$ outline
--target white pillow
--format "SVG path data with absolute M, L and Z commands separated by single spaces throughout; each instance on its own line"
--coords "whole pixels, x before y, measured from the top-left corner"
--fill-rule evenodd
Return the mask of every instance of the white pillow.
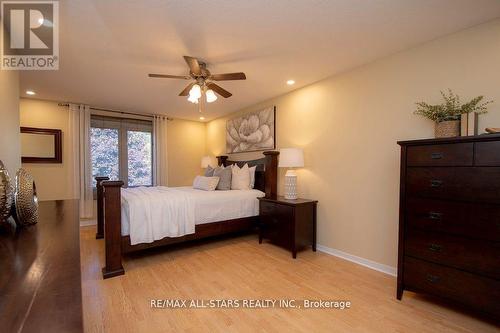
M 214 191 L 216 188 L 219 181 L 219 177 L 214 177 L 196 176 L 193 182 L 193 188 L 208 191 Z
M 239 166 L 235 164 L 232 168 L 231 190 L 249 190 L 250 188 L 250 174 L 248 166 L 248 164 L 246 164 L 241 168 L 239 168 Z
M 249 168 L 250 178 L 250 188 L 253 189 L 255 185 L 255 178 L 256 166 L 254 166 Z

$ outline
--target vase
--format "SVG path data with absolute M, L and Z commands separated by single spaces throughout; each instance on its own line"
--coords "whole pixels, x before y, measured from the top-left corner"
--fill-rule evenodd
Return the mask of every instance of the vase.
M 8 172 L 1 160 L 0 161 L 0 223 L 5 222 L 11 214 L 11 210 L 14 200 L 14 193 L 10 177 Z
M 25 169 L 21 168 L 17 171 L 16 178 L 15 201 L 16 216 L 18 225 L 23 226 L 32 225 L 38 223 L 38 202 L 36 186 L 32 176 Z
M 456 137 L 460 135 L 460 120 L 450 120 L 452 121 L 448 121 L 436 122 L 435 127 L 435 137 L 437 138 Z

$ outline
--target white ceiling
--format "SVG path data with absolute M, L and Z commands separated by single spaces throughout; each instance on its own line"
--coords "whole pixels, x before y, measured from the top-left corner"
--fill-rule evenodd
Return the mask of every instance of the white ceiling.
M 188 74 L 188 70 L 182 55 L 198 57 L 206 61 L 212 73 L 244 71 L 248 77 L 246 81 L 219 82 L 221 86 L 233 93 L 230 99 L 220 98 L 208 106 L 204 116 L 209 120 L 311 83 L 332 75 L 435 38 L 487 21 L 500 16 L 500 1 L 495 0 L 227 0 L 125 1 L 121 0 L 60 0 L 60 71 L 26 71 L 21 74 L 21 93 L 30 88 L 37 92 L 37 98 L 85 103 L 94 106 L 128 111 L 165 114 L 175 117 L 198 120 L 197 107 L 178 94 L 188 82 L 182 80 L 152 79 L 147 77 L 148 73 Z M 292 87 L 285 85 L 287 79 L 294 79 L 297 83 Z

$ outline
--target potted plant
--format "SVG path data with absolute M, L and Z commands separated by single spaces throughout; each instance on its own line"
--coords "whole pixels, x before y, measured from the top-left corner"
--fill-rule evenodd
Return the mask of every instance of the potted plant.
M 448 89 L 448 95 L 441 91 L 441 94 L 444 100 L 444 103 L 435 105 L 431 105 L 424 102 L 417 102 L 417 110 L 414 111 L 414 114 L 421 115 L 435 122 L 435 134 L 436 138 L 445 137 L 452 137 L 460 135 L 460 120 L 462 114 L 468 114 L 474 112 L 478 114 L 482 114 L 487 113 L 487 105 L 493 102 L 493 101 L 482 102 L 485 96 L 479 96 L 474 98 L 465 104 L 461 104 L 459 96 L 453 93 L 451 89 Z

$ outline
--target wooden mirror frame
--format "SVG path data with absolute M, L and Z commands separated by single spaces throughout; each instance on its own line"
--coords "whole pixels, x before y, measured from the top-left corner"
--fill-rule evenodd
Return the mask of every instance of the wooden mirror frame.
M 46 135 L 54 135 L 54 147 L 55 157 L 29 157 L 21 156 L 21 163 L 62 163 L 62 131 L 57 129 L 48 129 L 25 127 L 21 127 L 20 130 L 21 133 L 37 134 Z

